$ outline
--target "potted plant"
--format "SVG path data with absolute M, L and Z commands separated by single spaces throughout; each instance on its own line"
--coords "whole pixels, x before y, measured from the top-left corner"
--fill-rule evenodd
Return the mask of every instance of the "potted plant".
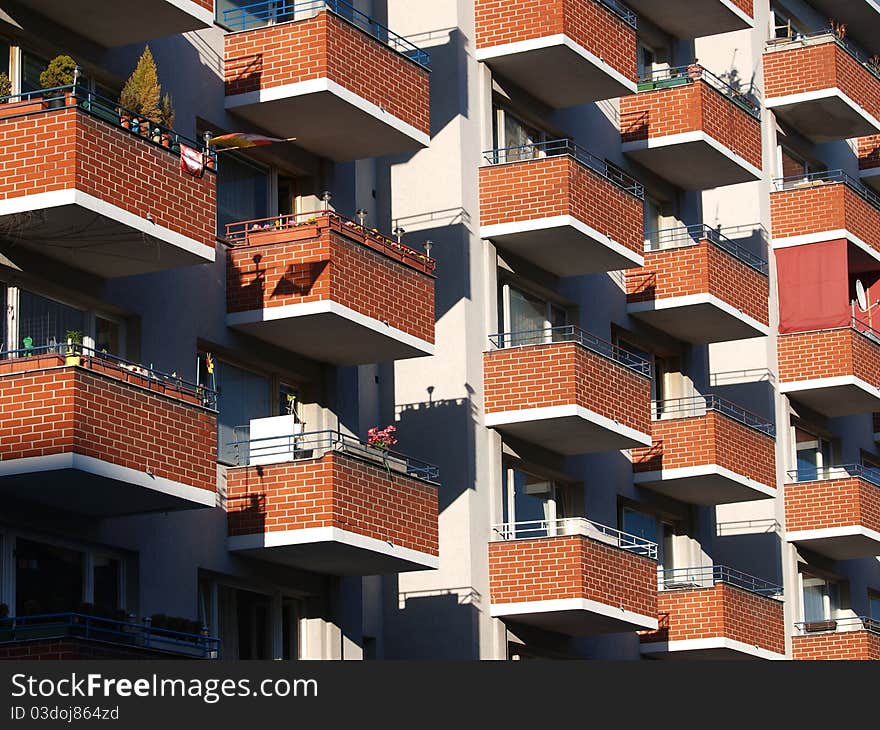
M 170 132 L 173 128 L 175 120 L 175 113 L 170 95 L 166 93 L 162 99 L 160 107 L 160 124 L 165 128 L 160 131 L 160 138 L 158 141 L 165 147 L 170 149 L 171 145 L 171 134 Z
M 75 330 L 68 330 L 65 335 L 67 344 L 65 352 L 65 364 L 69 366 L 78 366 L 81 364 L 82 346 L 82 332 Z
M 40 84 L 43 89 L 54 89 L 59 90 L 64 87 L 71 87 L 74 83 L 74 71 L 77 65 L 75 60 L 70 55 L 58 55 L 50 61 L 46 69 L 40 75 Z M 76 104 L 75 90 L 64 90 L 65 99 L 63 103 L 60 99 L 53 99 L 49 105 L 53 107 Z M 54 91 L 51 95 L 58 97 L 58 91 Z
M 407 464 L 405 459 L 395 456 L 389 454 L 390 449 L 398 443 L 396 435 L 396 426 L 390 425 L 382 429 L 377 427 L 373 427 L 368 430 L 367 447 L 375 455 L 379 456 L 387 468 L 403 473 L 407 473 Z
M 161 116 L 160 107 L 161 87 L 158 81 L 158 71 L 151 50 L 147 45 L 131 75 L 126 82 L 120 95 L 120 122 L 124 128 L 128 128 L 144 137 L 150 137 L 152 123 L 159 123 Z

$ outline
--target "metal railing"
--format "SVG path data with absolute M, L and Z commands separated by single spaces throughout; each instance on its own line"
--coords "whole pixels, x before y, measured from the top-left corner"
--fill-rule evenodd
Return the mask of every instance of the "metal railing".
M 722 565 L 705 566 L 678 568 L 659 568 L 658 573 L 658 589 L 667 591 L 700 588 L 710 588 L 717 584 L 722 583 L 746 590 L 763 596 L 774 597 L 781 597 L 783 593 L 782 586 L 764 580 L 744 572 Z
M 208 635 L 206 628 L 199 635 L 162 628 L 153 628 L 148 621 L 142 622 L 111 619 L 78 613 L 58 613 L 0 619 L 0 645 L 8 643 L 44 639 L 78 638 L 109 643 L 126 648 L 133 648 L 184 655 L 193 658 L 217 658 L 219 653 L 219 639 Z
M 586 537 L 656 560 L 657 556 L 657 544 L 646 539 L 594 522 L 583 517 L 572 517 L 553 520 L 539 520 L 497 524 L 492 526 L 492 532 L 496 539 L 502 541 L 578 535 Z
M 767 40 L 766 50 L 787 50 L 793 47 L 801 47 L 809 45 L 811 41 L 826 42 L 832 41 L 847 53 L 858 63 L 880 80 L 880 67 L 877 62 L 877 56 L 871 56 L 860 46 L 848 38 L 841 38 L 830 26 L 807 34 L 798 33 L 788 38 L 778 38 Z
M 791 483 L 858 478 L 862 479 L 880 488 L 880 468 L 866 466 L 859 464 L 844 464 L 823 467 L 813 466 L 801 466 L 796 469 L 788 470 L 787 475 Z
M 430 65 L 430 55 L 387 27 L 343 0 L 301 0 L 294 2 L 287 0 L 263 0 L 263 1 L 223 10 L 223 24 L 233 31 L 244 31 L 273 24 L 307 19 L 327 10 L 362 30 L 383 44 L 427 69 Z
M 653 372 L 651 363 L 626 349 L 589 333 L 573 325 L 566 325 L 541 329 L 492 334 L 489 338 L 494 348 L 499 349 L 545 344 L 574 342 L 593 352 L 613 361 L 641 375 L 651 377 Z
M 640 183 L 614 164 L 591 153 L 568 138 L 559 139 L 489 150 L 483 153 L 485 162 L 490 165 L 498 165 L 561 156 L 568 156 L 585 166 L 638 199 L 644 200 L 644 188 Z
M 824 171 L 814 172 L 801 175 L 781 177 L 773 180 L 773 187 L 775 191 L 788 191 L 826 184 L 843 183 L 875 208 L 880 210 L 880 196 L 840 169 Z
M 161 385 L 164 390 L 175 391 L 198 401 L 202 406 L 213 410 L 217 410 L 217 391 L 181 378 L 175 373 L 168 373 L 80 344 L 57 343 L 43 346 L 0 351 L 0 374 L 12 374 L 32 369 L 41 369 L 54 366 L 65 366 L 70 358 L 70 364 L 90 370 L 99 371 L 119 380 L 153 390 L 155 385 Z M 5 367 L 6 363 L 10 365 L 9 371 Z
M 698 80 L 703 81 L 730 100 L 756 119 L 760 120 L 761 110 L 760 104 L 745 93 L 737 89 L 708 70 L 700 64 L 696 63 L 690 65 L 651 70 L 639 79 L 638 91 L 645 91 L 665 88 L 680 85 L 691 84 Z
M 651 405 L 653 420 L 697 417 L 704 416 L 709 411 L 714 411 L 768 436 L 775 437 L 775 425 L 763 418 L 729 401 L 711 394 L 676 399 L 654 400 Z
M 616 0 L 597 0 L 598 3 L 606 7 L 628 25 L 634 29 L 638 29 L 638 19 L 636 13 L 621 3 Z
M 234 441 L 226 444 L 233 449 L 236 466 L 267 464 L 317 459 L 329 452 L 339 452 L 378 464 L 385 468 L 434 484 L 439 483 L 439 467 L 392 450 L 383 450 L 369 445 L 352 436 L 336 431 L 325 430 Z
M 852 321 L 852 329 L 866 337 L 876 344 L 880 344 L 880 331 L 874 328 L 871 324 L 860 319 L 854 310 Z
M 650 231 L 645 234 L 645 252 L 653 252 L 691 246 L 695 245 L 704 240 L 711 242 L 743 263 L 766 276 L 768 272 L 768 262 L 764 259 L 729 238 L 721 227 L 714 228 L 704 224 L 691 225 Z
M 841 618 L 821 620 L 809 622 L 804 621 L 795 623 L 795 628 L 799 635 L 808 635 L 818 633 L 832 633 L 863 630 L 880 635 L 880 621 L 866 616 L 857 616 Z

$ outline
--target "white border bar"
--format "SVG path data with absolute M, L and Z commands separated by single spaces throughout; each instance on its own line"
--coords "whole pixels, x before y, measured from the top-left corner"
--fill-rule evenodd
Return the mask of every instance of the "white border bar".
M 628 303 L 627 310 L 629 314 L 634 314 L 709 304 L 756 330 L 761 334 L 756 336 L 769 336 L 770 328 L 747 314 L 710 293 L 703 293 L 674 297 L 660 297 L 654 300 Z
M 678 640 L 662 642 L 641 643 L 640 650 L 642 654 L 669 653 L 684 651 L 713 650 L 721 649 L 733 651 L 749 655 L 758 658 L 768 660 L 787 660 L 786 655 L 771 651 L 760 647 L 724 637 L 715 637 L 711 638 Z
M 582 598 L 571 598 L 521 602 L 515 603 L 492 603 L 490 607 L 490 616 L 494 618 L 511 617 L 527 614 L 579 611 L 595 614 L 629 623 L 647 630 L 658 630 L 658 619 L 620 608 L 616 608 L 596 601 Z

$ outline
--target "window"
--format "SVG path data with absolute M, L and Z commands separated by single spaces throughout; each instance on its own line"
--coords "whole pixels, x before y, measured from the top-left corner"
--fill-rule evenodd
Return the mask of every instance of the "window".
M 494 110 L 493 140 L 496 148 L 500 150 L 509 150 L 495 162 L 503 163 L 542 157 L 546 154 L 540 146 L 549 139 L 547 133 L 529 124 L 510 110 L 497 105 Z
M 568 313 L 563 307 L 510 284 L 503 283 L 500 288 L 499 304 L 500 330 L 507 334 L 513 333 L 516 335 L 505 339 L 504 346 L 515 346 L 543 341 L 549 342 L 564 339 L 567 333 L 558 330 L 568 324 Z
M 18 537 L 15 544 L 15 575 L 16 615 L 38 615 L 71 612 L 76 611 L 83 600 L 83 571 L 84 557 L 83 552 Z
M 124 356 L 124 352 L 122 332 L 122 325 L 118 322 L 106 318 L 99 315 L 95 317 L 95 351 Z
M 868 593 L 869 607 L 869 617 L 876 621 L 880 621 L 880 591 L 869 589 Z
M 575 516 L 580 511 L 575 503 L 575 492 L 571 486 L 563 485 L 545 477 L 513 467 L 508 467 L 505 471 L 505 477 L 503 499 L 503 521 L 505 525 L 518 525 L 517 529 L 509 537 L 538 537 L 556 534 L 557 526 L 556 521 Z
M 111 557 L 99 555 L 94 558 L 93 578 L 94 582 L 94 595 L 93 602 L 96 607 L 107 609 L 115 609 L 119 607 L 120 589 L 120 560 Z
M 808 624 L 832 620 L 836 618 L 841 607 L 840 584 L 836 581 L 808 574 L 803 572 L 801 575 L 803 606 L 803 621 Z
M 621 530 L 626 533 L 656 543 L 658 547 L 658 565 L 669 570 L 674 566 L 674 541 L 675 533 L 674 526 L 669 522 L 661 520 L 656 514 L 624 506 L 621 513 Z
M 817 435 L 795 426 L 795 439 L 797 472 L 799 481 L 806 481 L 820 477 L 822 469 L 831 466 L 833 461 L 832 454 L 832 446 L 829 441 Z
M 29 51 L 23 50 L 20 55 L 21 60 L 20 69 L 20 92 L 23 93 L 39 90 L 43 88 L 40 82 L 40 75 L 46 68 L 48 64 L 48 59 L 35 55 Z
M 23 290 L 19 291 L 18 321 L 18 338 L 17 349 L 39 348 L 64 344 L 67 332 L 73 329 L 82 333 L 86 331 L 86 317 L 85 312 L 47 298 Z
M 218 235 L 225 235 L 227 224 L 242 221 L 265 218 L 269 216 L 269 195 L 270 181 L 269 172 L 266 168 L 233 153 L 225 154 L 218 173 L 217 189 Z
M 285 598 L 282 603 L 282 658 L 285 660 L 298 659 L 302 657 L 302 639 L 301 634 L 304 624 L 305 609 L 304 600 Z

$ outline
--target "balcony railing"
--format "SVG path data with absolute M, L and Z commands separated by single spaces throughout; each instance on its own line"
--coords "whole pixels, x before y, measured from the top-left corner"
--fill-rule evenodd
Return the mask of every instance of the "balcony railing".
M 645 252 L 647 253 L 697 245 L 703 239 L 709 241 L 725 251 L 743 263 L 766 276 L 768 272 L 768 265 L 767 261 L 729 238 L 727 234 L 747 230 L 762 230 L 762 226 L 738 226 L 732 229 L 713 228 L 705 224 L 698 224 L 650 231 L 645 234 Z
M 281 463 L 302 460 L 315 460 L 330 452 L 337 452 L 375 463 L 385 468 L 397 470 L 411 477 L 435 484 L 439 483 L 439 467 L 413 458 L 395 451 L 380 449 L 363 442 L 356 438 L 337 431 L 326 430 L 252 439 L 237 440 L 228 444 L 232 449 L 236 466 L 246 466 L 257 461 L 261 463 Z M 236 431 L 240 434 L 245 427 L 239 427 Z
M 6 618 L 0 620 L 0 645 L 16 642 L 43 639 L 56 639 L 73 638 L 97 641 L 118 645 L 122 648 L 132 648 L 179 654 L 192 658 L 217 658 L 219 651 L 219 639 L 208 635 L 207 628 L 198 634 L 194 634 L 161 628 L 153 628 L 148 620 L 143 622 L 118 620 L 77 613 L 60 613 Z
M 550 520 L 526 521 L 493 525 L 492 530 L 495 539 L 503 541 L 568 536 L 584 536 L 654 560 L 657 558 L 657 544 L 646 539 L 594 522 L 582 517 L 575 517 Z
M 763 418 L 724 399 L 714 395 L 709 394 L 684 398 L 652 401 L 652 420 L 672 418 L 684 418 L 704 416 L 708 411 L 715 411 L 748 427 L 775 438 L 775 426 Z
M 775 191 L 788 191 L 811 186 L 832 183 L 843 183 L 875 208 L 880 209 L 880 196 L 840 169 L 826 171 L 814 172 L 803 175 L 791 176 L 773 179 L 773 186 Z
M 494 348 L 500 349 L 533 345 L 575 342 L 588 350 L 617 363 L 647 377 L 652 376 L 652 364 L 641 357 L 619 346 L 584 331 L 573 325 L 568 325 L 541 329 L 493 334 L 489 338 Z
M 559 156 L 568 156 L 585 166 L 638 199 L 644 199 L 644 188 L 640 183 L 612 163 L 596 156 L 570 139 L 558 139 L 542 142 L 489 150 L 483 153 L 485 162 L 490 165 L 498 165 Z
M 287 0 L 270 0 L 223 10 L 223 24 L 233 31 L 243 31 L 279 23 L 310 18 L 325 10 L 332 12 L 390 48 L 428 69 L 430 64 L 430 55 L 390 29 L 348 3 L 341 0 L 302 0 L 298 2 Z M 603 0 L 603 2 L 613 2 L 613 0 Z
M 665 591 L 691 589 L 708 588 L 720 583 L 743 589 L 761 595 L 771 597 L 782 597 L 783 591 L 781 586 L 761 579 L 746 573 L 721 565 L 704 566 L 666 569 L 662 568 L 658 571 L 658 588 Z
M 794 483 L 855 478 L 860 478 L 880 488 L 880 468 L 870 467 L 859 464 L 840 465 L 823 467 L 808 467 L 804 466 L 788 471 L 787 474 L 790 482 Z
M 599 3 L 607 8 L 616 15 L 628 25 L 634 29 L 638 29 L 638 21 L 636 13 L 629 8 L 615 0 L 598 0 Z
M 646 91 L 673 87 L 693 83 L 698 80 L 703 81 L 726 97 L 756 119 L 760 120 L 761 110 L 760 104 L 745 93 L 739 90 L 698 64 L 653 70 L 639 79 L 638 86 L 639 91 Z
M 858 45 L 848 38 L 843 38 L 830 28 L 826 28 L 821 30 L 805 34 L 797 34 L 790 38 L 770 39 L 766 46 L 766 50 L 788 50 L 811 45 L 810 41 L 832 41 L 880 81 L 880 64 L 877 56 L 871 56 Z
M 865 616 L 821 620 L 809 622 L 798 622 L 794 624 L 799 635 L 809 635 L 819 633 L 842 632 L 864 630 L 880 636 L 880 621 Z

